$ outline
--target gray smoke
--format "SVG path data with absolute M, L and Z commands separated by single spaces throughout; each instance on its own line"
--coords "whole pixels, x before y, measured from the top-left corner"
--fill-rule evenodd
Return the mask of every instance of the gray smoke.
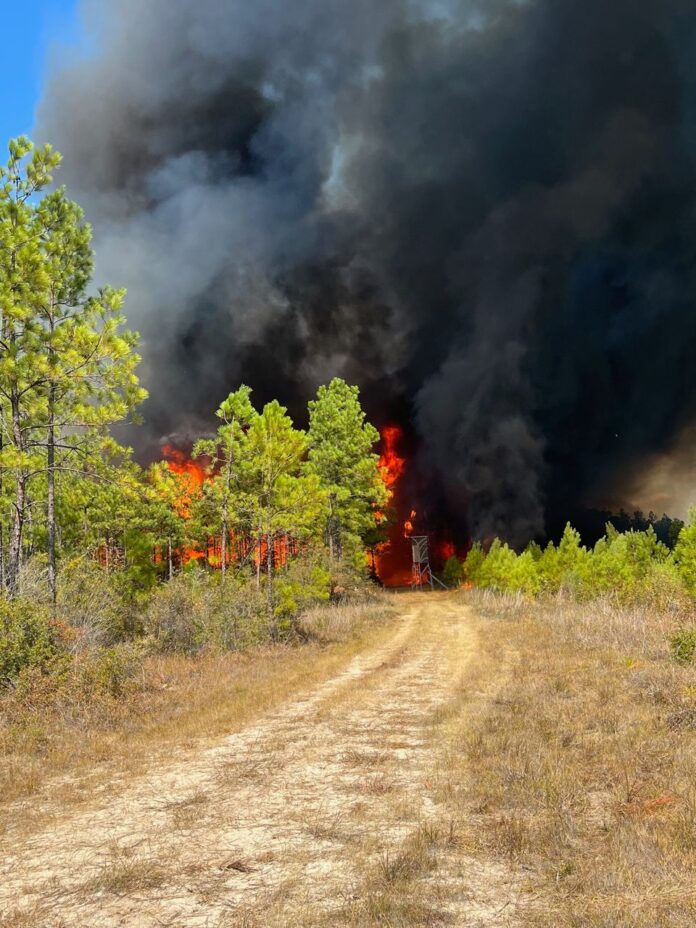
M 143 333 L 150 436 L 202 428 L 226 391 L 246 379 L 263 399 L 274 394 L 300 405 L 317 383 L 339 374 L 361 384 L 372 414 L 409 419 L 420 434 L 430 466 L 451 507 L 480 537 L 498 532 L 516 543 L 544 531 L 545 521 L 619 479 L 625 465 L 665 446 L 696 414 L 694 278 L 694 18 L 686 0 L 277 0 L 107 0 L 82 4 L 89 41 L 84 55 L 67 57 L 52 70 L 38 118 L 37 135 L 52 141 L 66 156 L 62 177 L 94 223 L 99 277 L 129 289 L 128 320 Z

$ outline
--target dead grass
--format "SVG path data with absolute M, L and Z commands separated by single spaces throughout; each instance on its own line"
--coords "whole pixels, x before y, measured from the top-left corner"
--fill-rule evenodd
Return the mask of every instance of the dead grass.
M 696 673 L 693 667 L 680 667 L 669 660 L 666 636 L 679 618 L 601 604 L 584 605 L 561 601 L 536 605 L 470 593 L 468 602 L 487 617 L 481 640 L 486 644 L 478 668 L 481 691 L 460 691 L 460 710 L 447 725 L 448 751 L 439 775 L 441 798 L 471 822 L 480 850 L 526 868 L 531 902 L 527 908 L 526 924 L 564 928 L 687 928 L 696 922 L 696 732 L 669 722 L 696 705 Z M 508 679 L 497 692 L 484 684 L 484 680 Z
M 363 603 L 315 610 L 305 619 L 307 629 L 319 629 L 305 643 L 256 648 L 245 653 L 205 654 L 194 657 L 155 654 L 144 659 L 138 678 L 122 698 L 94 694 L 80 702 L 48 683 L 30 694 L 10 693 L 0 703 L 0 834 L 8 820 L 3 815 L 3 806 L 38 794 L 50 780 L 52 800 L 59 799 L 63 806 L 90 798 L 103 782 L 128 779 L 175 748 L 178 753 L 193 749 L 204 741 L 239 730 L 252 719 L 334 675 L 359 650 L 386 637 L 394 610 L 389 596 Z M 256 777 L 258 770 L 227 771 L 227 775 Z M 37 803 L 33 815 L 39 814 Z
M 88 896 L 95 893 L 118 896 L 133 896 L 143 892 L 161 887 L 167 880 L 167 870 L 160 861 L 149 859 L 125 850 L 114 850 L 110 858 L 106 860 L 97 873 L 80 887 L 80 893 Z
M 351 898 L 335 915 L 333 924 L 365 928 L 372 925 L 399 928 L 421 928 L 443 926 L 452 922 L 444 906 L 437 906 L 438 896 L 445 894 L 428 880 L 438 869 L 442 853 L 451 849 L 451 832 L 439 828 L 437 824 L 430 822 L 417 827 L 394 849 L 381 851 L 364 866 L 364 877 Z

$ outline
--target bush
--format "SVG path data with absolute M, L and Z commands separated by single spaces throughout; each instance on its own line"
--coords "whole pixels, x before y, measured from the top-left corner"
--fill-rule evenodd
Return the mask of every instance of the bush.
M 332 580 L 330 573 L 322 564 L 313 563 L 298 559 L 290 563 L 286 572 L 277 575 L 275 585 L 275 606 L 274 611 L 278 621 L 278 631 L 283 632 L 289 631 L 294 617 L 311 606 L 328 602 L 331 596 Z
M 696 596 L 696 513 L 693 509 L 690 513 L 689 524 L 682 529 L 674 550 L 674 561 L 680 576 L 687 590 L 691 596 Z
M 113 645 L 119 641 L 136 637 L 142 633 L 142 625 L 138 617 L 138 606 L 131 594 L 131 580 L 124 571 L 107 571 L 95 561 L 89 558 L 79 557 L 61 564 L 58 582 L 57 617 L 76 630 L 73 642 L 73 651 Z M 24 599 L 50 607 L 47 564 L 42 556 L 35 556 L 22 566 L 20 578 L 20 589 Z
M 108 572 L 95 561 L 80 558 L 63 565 L 58 586 L 58 613 L 63 620 L 80 631 L 78 643 L 81 648 L 100 646 L 111 646 L 122 640 L 132 638 L 142 632 L 142 626 L 135 616 L 135 609 L 125 595 L 126 576 L 121 572 Z
M 77 662 L 75 669 L 77 678 L 82 689 L 89 694 L 100 694 L 105 693 L 115 698 L 120 698 L 127 694 L 129 687 L 141 665 L 140 654 L 137 648 L 130 644 L 121 644 L 114 647 L 95 650 Z
M 675 661 L 681 664 L 687 664 L 693 662 L 696 651 L 696 628 L 683 628 L 673 633 L 670 639 L 670 647 L 672 656 Z
M 444 583 L 451 588 L 456 588 L 463 582 L 464 576 L 464 566 L 456 556 L 451 556 L 446 561 L 443 568 L 442 578 Z
M 480 543 L 476 542 L 472 547 L 468 554 L 463 566 L 464 579 L 468 582 L 478 586 L 480 579 L 480 575 L 486 556 Z
M 0 688 L 13 683 L 24 669 L 33 668 L 45 673 L 57 663 L 61 651 L 56 630 L 50 620 L 48 611 L 44 607 L 25 600 L 8 601 L 0 598 Z
M 215 648 L 221 650 L 237 650 L 258 643 L 268 637 L 268 632 L 263 591 L 257 591 L 249 576 L 229 574 L 223 587 L 219 576 L 213 576 L 197 569 L 178 576 L 157 590 L 147 608 L 145 619 L 145 630 L 157 649 L 164 652 L 195 653 L 205 648 Z

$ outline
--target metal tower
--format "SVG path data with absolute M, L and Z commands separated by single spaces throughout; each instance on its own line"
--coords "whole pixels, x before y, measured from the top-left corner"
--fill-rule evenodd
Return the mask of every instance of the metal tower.
M 412 550 L 412 558 L 413 562 L 411 588 L 415 590 L 422 589 L 428 584 L 433 590 L 436 583 L 446 589 L 446 587 L 438 578 L 433 575 L 429 559 L 429 536 L 411 536 Z

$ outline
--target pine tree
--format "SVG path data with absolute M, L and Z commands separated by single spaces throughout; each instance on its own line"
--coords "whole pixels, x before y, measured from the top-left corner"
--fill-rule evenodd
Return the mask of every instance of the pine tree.
M 340 559 L 346 542 L 365 541 L 367 534 L 375 527 L 375 511 L 387 505 L 388 493 L 379 472 L 379 459 L 373 450 L 379 439 L 378 431 L 368 422 L 360 403 L 358 388 L 336 377 L 329 385 L 320 387 L 316 399 L 309 403 L 309 465 L 327 491 L 329 504 L 326 520 L 326 534 L 331 557 Z
M 11 596 L 17 593 L 24 530 L 29 510 L 31 485 L 39 477 L 46 480 L 46 520 L 50 594 L 56 600 L 56 477 L 59 472 L 89 475 L 98 470 L 102 456 L 113 451 L 115 444 L 107 432 L 110 424 L 126 417 L 145 396 L 134 371 L 140 359 L 134 351 L 138 336 L 121 330 L 123 292 L 105 288 L 94 297 L 85 295 L 92 271 L 91 232 L 79 207 L 67 200 L 62 189 L 41 197 L 61 159 L 48 145 L 37 150 L 26 137 L 11 142 L 8 165 L 0 170 L 0 415 L 2 421 L 0 463 L 4 472 L 13 474 L 14 490 L 7 566 L 3 572 L 5 585 Z
M 257 416 L 250 399 L 251 389 L 243 385 L 238 390 L 230 394 L 217 410 L 216 415 L 222 422 L 214 439 L 200 440 L 194 447 L 194 458 L 206 457 L 209 461 L 211 479 L 206 488 L 206 496 L 214 501 L 214 509 L 220 513 L 219 527 L 221 540 L 221 575 L 223 584 L 226 576 L 230 524 L 235 497 L 239 495 L 245 434 L 251 424 Z M 237 508 L 242 504 L 237 497 Z

